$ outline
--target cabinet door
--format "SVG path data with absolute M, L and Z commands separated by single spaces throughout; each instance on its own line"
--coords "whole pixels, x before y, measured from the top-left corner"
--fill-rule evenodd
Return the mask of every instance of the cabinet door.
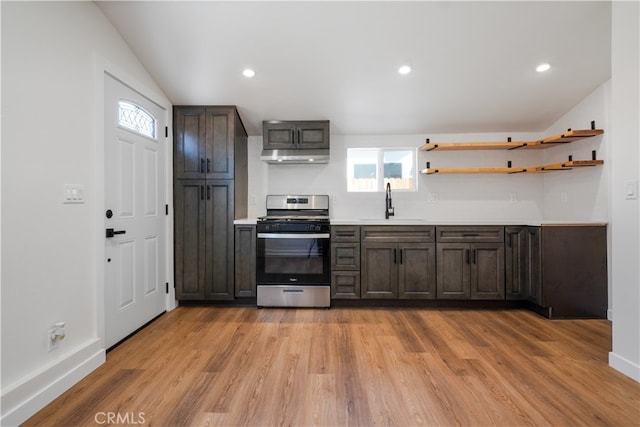
M 542 271 L 541 232 L 540 227 L 527 227 L 527 299 L 532 302 L 540 306 L 543 306 Z
M 470 248 L 471 268 L 470 272 L 471 276 L 471 299 L 480 299 L 503 300 L 505 293 L 504 268 L 504 245 L 501 243 L 471 243 Z
M 437 243 L 437 299 L 470 299 L 470 245 L 467 243 Z
M 295 125 L 290 122 L 263 122 L 263 149 L 295 149 L 295 136 L 296 132 Z
M 542 305 L 549 308 L 549 318 L 606 318 L 608 289 L 607 276 L 607 246 L 606 225 L 566 226 L 558 225 L 541 226 L 542 281 Z
M 506 300 L 522 300 L 527 298 L 527 228 L 523 226 L 507 226 L 505 229 L 506 246 L 505 251 L 505 294 Z
M 206 189 L 204 180 L 176 180 L 174 187 L 175 234 L 175 272 L 176 298 L 180 300 L 200 300 L 205 298 L 205 195 Z
M 235 109 L 228 107 L 206 107 L 206 124 L 205 141 L 206 145 L 205 170 L 207 179 L 234 179 L 234 140 L 235 136 L 234 123 L 234 118 Z
M 235 267 L 235 297 L 256 297 L 256 225 L 235 225 L 235 259 L 234 263 Z
M 436 269 L 435 262 L 436 258 L 435 249 L 435 244 L 431 243 L 407 243 L 399 246 L 398 282 L 398 293 L 400 299 L 435 299 L 436 279 Z
M 234 267 L 233 263 L 234 245 L 233 218 L 234 188 L 232 180 L 208 180 L 206 184 L 206 218 L 205 222 L 206 250 L 205 272 L 206 276 L 205 299 L 221 300 L 234 299 Z
M 174 107 L 174 179 L 197 179 L 204 178 L 206 169 L 207 153 L 205 141 L 206 124 L 205 115 L 205 108 L 201 107 Z
M 297 148 L 304 149 L 316 149 L 329 148 L 330 145 L 329 140 L 329 121 L 309 121 L 307 122 L 296 122 L 296 132 L 295 139 Z
M 371 244 L 363 243 L 361 246 L 362 255 L 361 268 L 361 297 L 368 299 L 397 299 L 398 293 L 397 252 L 397 244 L 393 243 L 381 243 Z

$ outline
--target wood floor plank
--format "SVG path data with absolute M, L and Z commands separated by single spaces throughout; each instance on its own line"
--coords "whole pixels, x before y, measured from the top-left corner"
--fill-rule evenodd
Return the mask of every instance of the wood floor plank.
M 99 425 L 96 414 L 110 412 L 125 418 L 129 424 L 156 426 L 435 426 L 447 425 L 484 426 L 600 425 L 609 426 L 640 426 L 640 384 L 611 369 L 607 363 L 611 342 L 611 323 L 603 320 L 547 320 L 530 312 L 517 310 L 357 309 L 264 309 L 228 307 L 180 307 L 164 315 L 108 354 L 106 363 L 28 420 L 24 426 L 70 426 Z

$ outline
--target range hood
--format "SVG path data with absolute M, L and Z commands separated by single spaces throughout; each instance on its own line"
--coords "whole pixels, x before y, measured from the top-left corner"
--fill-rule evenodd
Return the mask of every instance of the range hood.
M 330 157 L 329 148 L 325 149 L 297 149 L 283 150 L 279 149 L 273 150 L 263 150 L 261 154 L 261 160 L 273 164 L 305 164 L 316 163 L 324 164 L 328 163 Z

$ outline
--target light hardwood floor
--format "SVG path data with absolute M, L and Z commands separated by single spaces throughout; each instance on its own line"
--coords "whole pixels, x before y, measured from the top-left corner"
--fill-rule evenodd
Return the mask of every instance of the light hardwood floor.
M 27 421 L 24 425 L 105 425 L 109 415 L 113 421 L 160 426 L 277 426 L 364 426 L 477 425 L 481 426 L 568 425 L 610 426 L 640 425 L 640 385 L 606 365 L 611 343 L 611 323 L 604 320 L 548 320 L 523 310 L 356 309 L 272 309 L 201 307 L 181 307 L 163 316 L 108 354 L 106 363 Z

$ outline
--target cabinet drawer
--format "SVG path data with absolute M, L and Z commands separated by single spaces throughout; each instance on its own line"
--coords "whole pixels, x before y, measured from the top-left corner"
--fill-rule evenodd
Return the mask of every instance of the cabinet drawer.
M 331 289 L 331 297 L 335 299 L 360 299 L 360 286 L 361 280 L 359 271 L 337 271 L 332 272 Z
M 331 250 L 331 270 L 360 270 L 360 243 L 332 243 Z
M 331 239 L 332 243 L 337 242 L 360 242 L 360 226 L 331 226 Z
M 471 242 L 495 242 L 497 243 L 504 242 L 504 226 L 437 226 L 436 228 L 437 242 L 442 243 Z
M 431 226 L 389 226 L 384 225 L 380 226 L 367 226 L 361 227 L 361 242 L 421 242 L 429 243 L 435 241 L 435 227 Z

